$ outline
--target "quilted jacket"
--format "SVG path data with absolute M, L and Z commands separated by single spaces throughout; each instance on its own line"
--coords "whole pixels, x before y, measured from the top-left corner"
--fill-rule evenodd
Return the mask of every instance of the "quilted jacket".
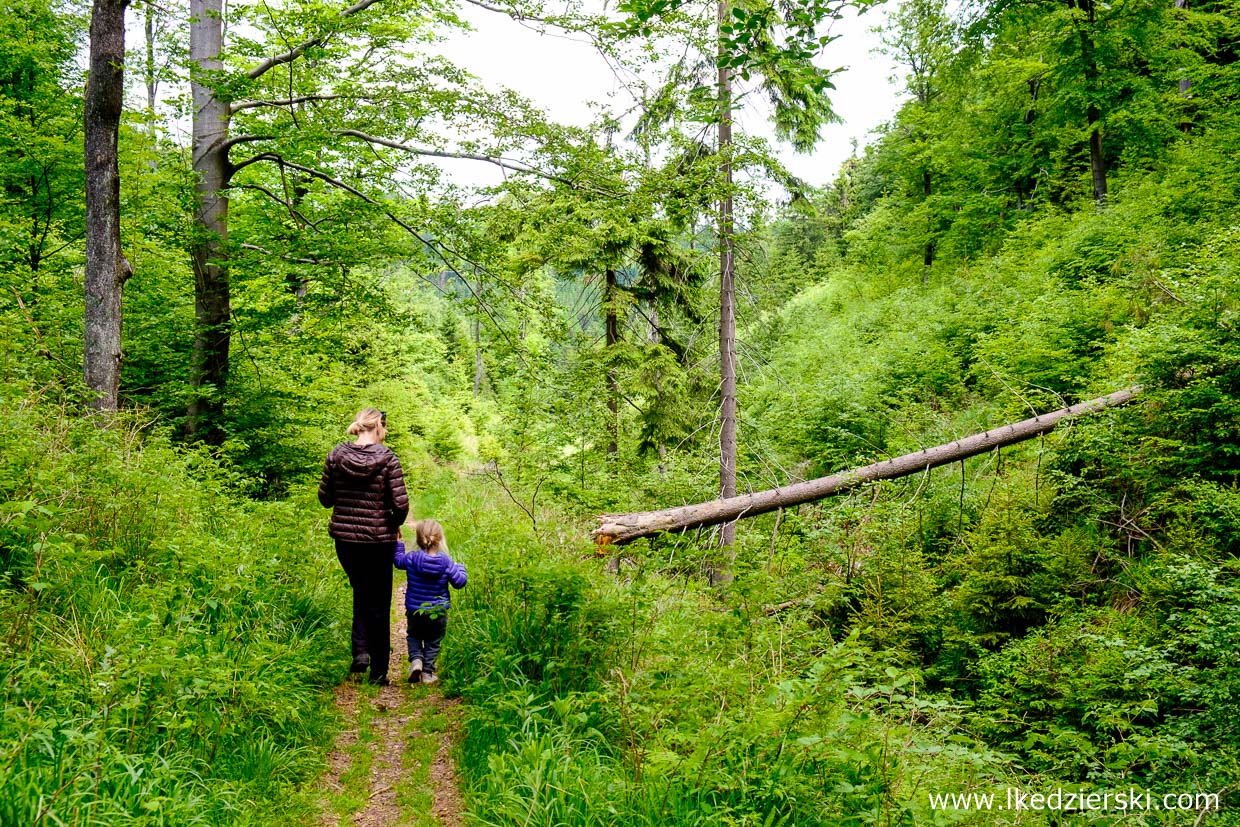
M 408 611 L 446 609 L 450 606 L 449 585 L 458 590 L 467 584 L 467 572 L 463 565 L 455 561 L 446 553 L 431 554 L 421 549 L 406 552 L 404 544 L 398 540 L 394 561 L 396 567 L 407 571 L 407 586 L 404 605 Z
M 399 460 L 389 448 L 381 444 L 360 446 L 348 441 L 335 447 L 326 459 L 318 493 L 320 504 L 333 509 L 328 532 L 333 538 L 358 543 L 391 543 L 397 539 L 397 530 L 409 513 L 409 501 Z

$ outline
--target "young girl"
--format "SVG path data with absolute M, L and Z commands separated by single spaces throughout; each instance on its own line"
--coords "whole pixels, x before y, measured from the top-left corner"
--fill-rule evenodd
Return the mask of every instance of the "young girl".
M 409 683 L 433 683 L 438 679 L 435 673 L 435 662 L 446 632 L 448 610 L 450 606 L 449 585 L 459 590 L 467 584 L 466 568 L 450 558 L 442 527 L 435 520 L 427 519 L 414 524 L 417 549 L 406 553 L 403 542 L 397 541 L 394 565 L 407 572 L 406 609 L 409 665 L 408 678 Z

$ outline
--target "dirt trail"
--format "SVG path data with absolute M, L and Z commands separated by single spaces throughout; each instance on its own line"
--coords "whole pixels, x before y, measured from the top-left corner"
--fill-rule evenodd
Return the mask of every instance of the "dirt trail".
M 336 688 L 336 703 L 347 723 L 328 758 L 329 769 L 325 776 L 321 823 L 333 827 L 463 827 L 463 804 L 451 751 L 459 730 L 459 702 L 445 699 L 437 686 L 410 685 L 404 681 L 406 667 L 403 606 L 405 584 L 400 582 L 393 603 L 402 610 L 394 613 L 391 636 L 390 686 L 375 689 L 347 682 Z

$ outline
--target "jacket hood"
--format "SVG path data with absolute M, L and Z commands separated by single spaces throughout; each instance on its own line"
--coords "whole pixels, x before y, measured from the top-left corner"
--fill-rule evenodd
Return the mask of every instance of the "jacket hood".
M 343 477 L 358 480 L 370 479 L 382 470 L 388 463 L 394 453 L 384 445 L 378 444 L 359 446 L 353 443 L 342 443 L 333 451 L 338 469 Z

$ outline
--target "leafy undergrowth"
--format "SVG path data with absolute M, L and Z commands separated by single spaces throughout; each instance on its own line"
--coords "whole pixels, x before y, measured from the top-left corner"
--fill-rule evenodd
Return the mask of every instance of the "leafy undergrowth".
M 470 819 L 481 825 L 604 825 L 1123 824 L 1234 823 L 1234 812 L 1208 799 L 1235 764 L 1227 735 L 1199 730 L 1207 714 L 1157 720 L 1156 700 L 1189 695 L 1166 692 L 1175 668 L 1168 651 L 1123 643 L 1116 628 L 1053 626 L 981 662 L 988 693 L 977 700 L 936 687 L 902 648 L 881 645 L 870 626 L 840 624 L 834 613 L 839 596 L 825 591 L 789 601 L 788 556 L 741 556 L 733 585 L 723 594 L 707 590 L 667 561 L 696 553 L 691 545 L 626 548 L 615 576 L 584 541 L 588 527 L 544 511 L 536 524 L 475 481 L 444 481 L 427 504 L 446 528 L 454 553 L 470 564 L 470 585 L 456 601 L 442 660 L 446 693 L 464 699 L 465 729 L 458 752 Z M 1111 793 L 1110 808 L 1030 808 L 1028 795 Z M 1196 612 L 1199 634 L 1216 642 L 1227 610 Z M 1162 809 L 1154 799 L 1170 793 L 1194 798 L 1183 810 Z M 1063 658 L 1059 678 L 1034 667 L 1045 658 Z M 1131 804 L 1114 804 L 1119 791 L 1149 794 Z M 1202 691 L 1231 685 L 1200 673 Z M 1074 755 L 1090 771 L 1078 775 L 1065 760 Z M 1215 745 L 1209 755 L 1194 753 L 1193 744 Z M 932 595 L 920 610 L 934 611 Z M 1132 737 L 1112 738 L 1117 727 Z
M 851 636 L 837 639 L 808 611 L 765 612 L 741 602 L 729 607 L 692 582 L 625 564 L 619 578 L 607 576 L 581 539 L 585 528 L 545 514 L 537 530 L 479 486 L 464 480 L 444 489 L 435 507 L 455 552 L 470 564 L 471 583 L 456 602 L 443 657 L 446 692 L 466 700 L 460 756 L 469 812 L 475 823 L 490 825 L 775 825 L 898 823 L 996 824 L 993 813 L 931 811 L 928 792 L 987 791 L 1022 775 L 1018 768 L 962 731 L 962 709 L 945 700 L 921 696 L 915 675 L 885 663 Z
M 321 771 L 334 723 L 330 692 L 345 664 L 347 586 L 325 540 L 321 515 L 307 503 L 253 503 L 232 495 L 234 480 L 206 455 L 181 449 L 130 424 L 103 430 L 52 405 L 17 401 L 32 394 L 0 395 L 0 689 L 3 707 L 0 729 L 0 823 L 76 825 L 249 825 L 307 823 L 314 814 L 288 792 Z

